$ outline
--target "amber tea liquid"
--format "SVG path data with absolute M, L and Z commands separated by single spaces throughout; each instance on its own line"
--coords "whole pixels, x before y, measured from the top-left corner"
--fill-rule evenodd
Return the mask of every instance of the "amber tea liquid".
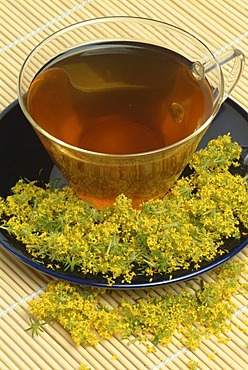
M 179 141 L 194 132 L 211 113 L 213 100 L 210 88 L 206 79 L 197 80 L 191 72 L 191 62 L 178 54 L 169 50 L 159 47 L 141 43 L 127 42 L 108 42 L 89 45 L 75 49 L 56 58 L 50 62 L 37 74 L 30 87 L 27 98 L 27 107 L 30 114 L 41 127 L 55 137 L 74 146 L 95 152 L 111 154 L 128 154 L 141 153 L 163 148 Z
M 188 162 L 200 139 L 200 135 L 195 135 L 185 142 L 174 148 L 173 144 L 193 133 L 212 113 L 213 97 L 208 83 L 205 78 L 197 80 L 191 72 L 192 63 L 175 52 L 156 46 L 132 42 L 109 42 L 88 45 L 74 49 L 53 59 L 38 73 L 31 84 L 27 97 L 27 107 L 30 114 L 41 127 L 56 138 L 73 146 L 61 144 L 56 140 L 51 140 L 37 131 L 38 135 L 55 163 L 80 197 L 90 201 L 97 207 L 112 206 L 117 196 L 122 193 L 130 198 L 134 207 L 149 199 L 163 196 L 176 180 Z

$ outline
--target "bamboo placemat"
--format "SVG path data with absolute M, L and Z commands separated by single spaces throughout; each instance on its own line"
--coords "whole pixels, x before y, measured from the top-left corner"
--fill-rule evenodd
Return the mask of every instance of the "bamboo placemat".
M 43 333 L 34 338 L 25 329 L 29 326 L 28 301 L 44 290 L 50 278 L 22 264 L 2 249 L 1 254 L 1 284 L 0 307 L 1 322 L 0 347 L 0 370 L 63 370 L 79 369 L 80 363 L 87 364 L 94 370 L 102 370 L 189 369 L 189 360 L 197 361 L 198 369 L 235 370 L 245 370 L 248 364 L 247 309 L 248 299 L 240 295 L 233 297 L 237 309 L 232 318 L 233 327 L 225 336 L 231 339 L 225 344 L 221 344 L 214 338 L 203 340 L 201 347 L 195 351 L 190 351 L 180 345 L 178 338 L 174 337 L 171 343 L 166 347 L 160 347 L 155 353 L 147 354 L 145 346 L 137 342 L 131 345 L 117 336 L 100 342 L 97 346 L 85 348 L 74 345 L 69 335 L 58 325 L 46 326 Z M 16 97 L 16 83 L 21 64 L 31 49 L 45 37 L 57 30 L 73 23 L 95 17 L 114 15 L 128 15 L 143 16 L 159 19 L 186 29 L 196 35 L 214 51 L 228 44 L 239 47 L 248 56 L 248 33 L 247 28 L 248 0 L 171 0 L 163 1 L 139 0 L 121 1 L 97 0 L 86 1 L 63 0 L 35 0 L 0 0 L 1 12 L 1 110 L 8 106 Z M 230 97 L 247 110 L 248 106 L 247 92 L 248 80 L 248 68 L 246 68 L 242 78 Z M 236 258 L 247 263 L 248 259 L 248 246 Z M 206 281 L 210 278 L 208 273 L 201 277 Z M 120 299 L 124 292 L 116 292 Z M 135 291 L 139 295 L 143 292 Z

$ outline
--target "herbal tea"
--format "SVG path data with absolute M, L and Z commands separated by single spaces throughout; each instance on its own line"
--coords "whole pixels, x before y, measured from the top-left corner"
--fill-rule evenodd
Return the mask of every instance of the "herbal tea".
M 191 134 L 211 115 L 213 100 L 210 88 L 206 79 L 197 80 L 191 72 L 191 62 L 178 54 L 167 49 L 147 44 L 130 42 L 108 42 L 104 43 L 93 44 L 72 50 L 59 56 L 50 62 L 37 74 L 30 87 L 27 98 L 27 108 L 30 114 L 42 128 L 55 137 L 74 146 L 96 152 L 112 154 L 130 154 L 146 152 L 162 148 L 177 142 Z

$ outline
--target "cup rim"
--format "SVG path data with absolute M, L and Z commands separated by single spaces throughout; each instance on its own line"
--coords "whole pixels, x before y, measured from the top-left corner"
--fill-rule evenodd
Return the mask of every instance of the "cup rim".
M 19 72 L 17 86 L 17 91 L 18 101 L 24 114 L 35 130 L 51 141 L 65 148 L 78 153 L 85 154 L 93 156 L 120 159 L 134 158 L 157 154 L 176 148 L 189 141 L 202 132 L 208 127 L 218 112 L 223 101 L 224 91 L 224 83 L 222 70 L 213 52 L 197 37 L 188 31 L 176 26 L 158 19 L 135 16 L 110 16 L 108 17 L 101 17 L 93 18 L 75 23 L 58 30 L 44 38 L 40 43 L 35 46 L 27 56 L 24 61 Z M 39 125 L 32 117 L 27 110 L 21 91 L 21 85 L 22 75 L 27 63 L 33 54 L 51 40 L 59 35 L 67 32 L 72 29 L 97 23 L 116 22 L 121 22 L 124 21 L 139 21 L 161 25 L 176 30 L 185 34 L 194 39 L 206 49 L 213 59 L 219 72 L 220 84 L 219 96 L 212 112 L 205 122 L 197 129 L 194 132 L 183 139 L 172 144 L 158 149 L 139 153 L 119 154 L 111 154 L 87 150 L 70 144 L 50 134 Z

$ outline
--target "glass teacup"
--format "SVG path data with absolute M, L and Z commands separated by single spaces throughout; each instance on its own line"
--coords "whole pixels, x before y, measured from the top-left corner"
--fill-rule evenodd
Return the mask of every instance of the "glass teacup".
M 134 207 L 149 199 L 163 197 L 180 175 L 190 159 L 203 135 L 216 115 L 224 99 L 228 96 L 240 77 L 244 63 L 244 55 L 238 50 L 231 49 L 216 57 L 202 42 L 188 32 L 174 26 L 155 20 L 131 17 L 110 17 L 81 22 L 61 30 L 50 36 L 38 45 L 26 59 L 20 72 L 18 84 L 18 95 L 21 108 L 53 160 L 65 178 L 81 198 L 91 201 L 96 207 L 111 206 L 119 194 L 124 194 L 131 199 Z M 231 72 L 224 79 L 221 64 L 231 64 Z M 78 57 L 85 56 L 91 61 L 82 60 L 85 69 L 78 71 Z M 76 109 L 73 99 L 82 93 L 83 97 Z M 70 69 L 63 68 L 69 57 L 73 57 Z M 43 84 L 47 76 L 48 85 Z M 195 113 L 201 108 L 200 114 Z M 65 122 L 61 123 L 66 115 Z M 66 90 L 70 85 L 70 91 Z

